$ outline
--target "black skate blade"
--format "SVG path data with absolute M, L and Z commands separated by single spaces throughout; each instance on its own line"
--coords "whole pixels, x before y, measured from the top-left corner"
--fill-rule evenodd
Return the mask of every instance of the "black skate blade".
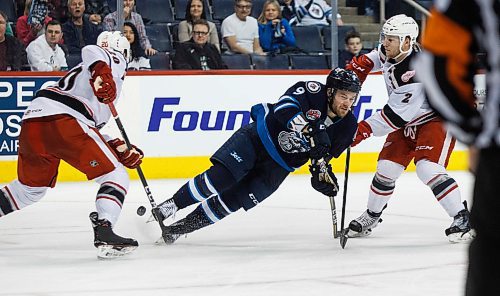
M 340 236 L 340 244 L 342 248 L 343 249 L 344 249 L 348 239 L 348 235 L 347 234 L 349 230 L 349 228 L 346 228 L 342 230 Z

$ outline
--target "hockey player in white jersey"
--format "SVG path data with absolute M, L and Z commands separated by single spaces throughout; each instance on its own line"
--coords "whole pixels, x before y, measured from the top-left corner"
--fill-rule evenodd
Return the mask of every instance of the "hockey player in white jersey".
M 95 202 L 97 211 L 89 214 L 94 231 L 94 244 L 98 251 L 98 257 L 110 257 L 119 256 L 130 252 L 138 246 L 137 240 L 120 237 L 113 232 L 112 227 L 117 222 L 129 185 L 129 178 L 124 167 L 134 169 L 142 162 L 143 152 L 135 147 L 129 151 L 122 139 L 112 139 L 101 134 L 99 130 L 112 117 L 108 104 L 115 102 L 121 90 L 127 66 L 127 60 L 130 56 L 130 46 L 126 38 L 119 32 L 104 32 L 99 35 L 98 45 L 90 45 L 82 48 L 82 62 L 72 69 L 53 86 L 38 91 L 24 114 L 19 139 L 18 168 L 18 179 L 11 182 L 0 190 L 0 217 L 21 209 L 38 201 L 43 197 L 49 187 L 55 187 L 60 159 L 65 161 L 86 175 L 89 180 L 93 179 L 100 185 Z
M 454 221 L 444 232 L 451 242 L 467 241 L 475 235 L 469 223 L 469 214 L 466 203 L 462 203 L 457 182 L 447 173 L 446 168 L 456 140 L 445 130 L 443 125 L 429 106 L 422 85 L 414 80 L 415 72 L 410 66 L 410 60 L 420 52 L 416 42 L 419 30 L 415 20 L 405 15 L 396 15 L 387 20 L 382 29 L 379 49 L 353 59 L 347 68 L 356 72 L 362 82 L 370 71 L 382 71 L 390 98 L 384 108 L 358 124 L 358 129 L 352 147 L 371 136 L 388 136 L 378 159 L 377 169 L 370 188 L 367 209 L 362 215 L 350 223 L 348 236 L 355 237 L 369 235 L 381 220 L 381 215 L 394 191 L 396 181 L 412 160 L 415 160 L 417 177 L 431 189 L 437 201 Z

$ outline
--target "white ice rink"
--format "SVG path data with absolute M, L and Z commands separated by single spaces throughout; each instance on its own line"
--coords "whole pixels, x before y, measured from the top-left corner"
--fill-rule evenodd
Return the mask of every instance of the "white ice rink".
M 114 260 L 97 260 L 88 214 L 94 209 L 94 197 L 97 187 L 95 183 L 59 183 L 41 202 L 0 219 L 0 295 L 60 296 L 65 295 L 113 296 L 160 295 L 182 296 L 187 295 L 281 295 L 390 296 L 394 295 L 443 296 L 463 295 L 463 290 L 467 265 L 467 244 L 449 244 L 443 232 L 452 221 L 435 200 L 429 188 L 423 185 L 414 173 L 405 173 L 398 182 L 395 193 L 383 215 L 383 221 L 369 238 L 349 239 L 344 251 L 332 236 L 328 199 L 311 189 L 308 176 L 290 176 L 274 195 L 249 212 L 240 211 L 214 225 L 179 239 L 173 246 L 156 245 L 152 242 L 160 236 L 155 223 L 144 224 L 145 217 L 135 215 L 138 205 L 149 205 L 139 182 L 133 182 L 115 231 L 120 234 L 138 239 L 141 245 L 132 255 Z M 346 225 L 365 210 L 368 190 L 373 174 L 351 174 L 349 178 Z M 155 198 L 159 202 L 172 195 L 185 180 L 151 181 L 150 185 Z M 466 172 L 451 172 L 461 187 L 463 197 L 470 200 L 473 179 Z M 340 225 L 341 194 L 336 198 Z M 339 184 L 343 184 L 343 174 L 339 173 Z M 188 211 L 180 211 L 177 217 L 185 215 Z

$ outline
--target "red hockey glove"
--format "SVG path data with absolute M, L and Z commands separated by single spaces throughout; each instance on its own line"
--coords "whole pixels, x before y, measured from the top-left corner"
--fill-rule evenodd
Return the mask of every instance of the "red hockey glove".
M 363 122 L 358 123 L 358 128 L 356 133 L 355 138 L 352 144 L 351 143 L 351 147 L 353 147 L 360 143 L 362 141 L 370 137 L 372 133 L 372 130 L 370 126 L 366 121 L 361 121 Z
M 90 84 L 97 99 L 102 103 L 108 104 L 112 102 L 116 99 L 116 85 L 112 75 L 111 68 L 104 62 L 100 61 L 93 66 L 91 70 L 91 75 Z
M 346 69 L 354 71 L 357 75 L 361 82 L 362 83 L 365 81 L 367 76 L 372 69 L 373 69 L 374 65 L 373 61 L 365 55 L 361 55 L 361 56 L 354 57 L 348 65 L 346 65 Z
M 108 144 L 117 155 L 120 162 L 126 167 L 130 169 L 136 169 L 142 162 L 142 158 L 144 157 L 144 153 L 140 149 L 133 145 L 131 150 L 128 149 L 126 143 L 122 140 L 118 138 L 108 141 Z

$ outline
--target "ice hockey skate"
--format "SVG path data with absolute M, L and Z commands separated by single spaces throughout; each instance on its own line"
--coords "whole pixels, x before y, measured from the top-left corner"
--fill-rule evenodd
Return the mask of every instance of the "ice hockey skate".
M 469 241 L 475 237 L 475 231 L 471 227 L 469 218 L 470 214 L 465 203 L 464 204 L 466 208 L 460 211 L 454 218 L 454 220 L 450 226 L 450 227 L 445 230 L 445 233 L 451 243 L 457 243 Z
M 175 213 L 177 212 L 178 208 L 175 203 L 173 199 L 171 198 L 158 205 L 158 206 L 152 209 L 152 214 L 150 218 L 149 218 L 147 222 L 151 222 L 156 220 L 160 222 L 164 221 L 165 220 L 170 217 L 175 217 Z
M 380 217 L 381 213 L 374 213 L 368 210 L 366 210 L 362 215 L 355 219 L 350 222 L 348 229 L 347 236 L 350 238 L 360 237 L 364 237 L 370 235 L 372 231 L 372 229 L 376 227 L 382 220 Z
M 111 223 L 105 219 L 98 219 L 98 212 L 92 212 L 89 216 L 91 221 L 94 232 L 94 244 L 98 251 L 96 256 L 101 259 L 109 259 L 117 257 L 120 257 L 129 253 L 136 249 L 138 247 L 138 243 L 136 240 L 129 238 L 124 238 L 117 235 L 113 232 Z

